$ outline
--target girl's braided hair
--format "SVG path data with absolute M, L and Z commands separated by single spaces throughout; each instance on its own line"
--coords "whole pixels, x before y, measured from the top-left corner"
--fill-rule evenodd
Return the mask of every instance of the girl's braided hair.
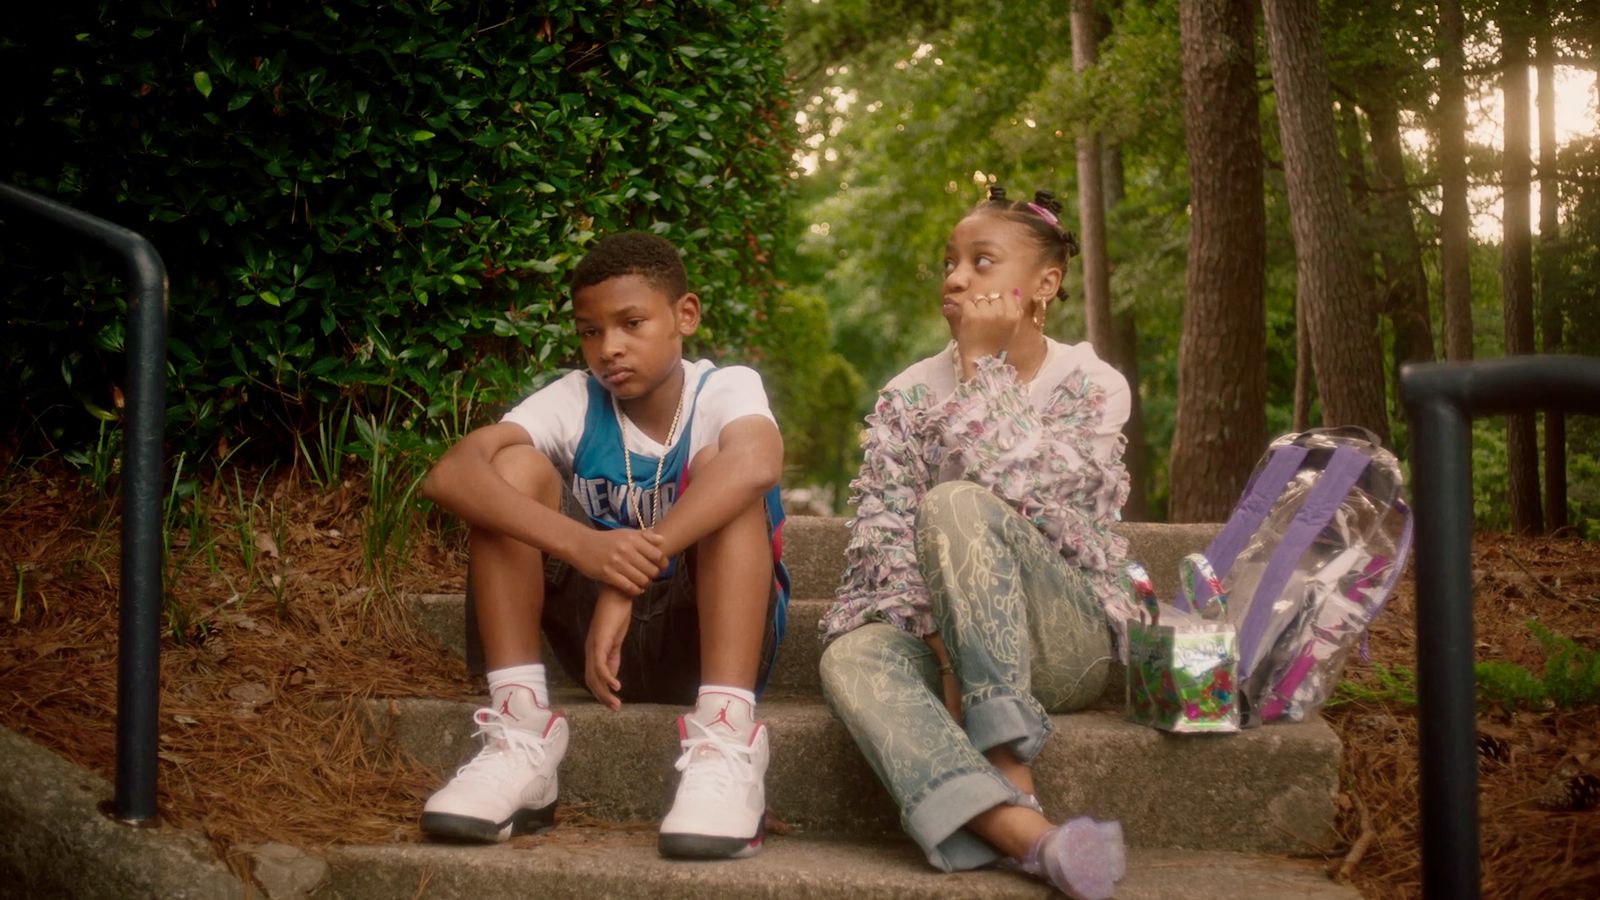
M 1081 251 L 1076 236 L 1049 219 L 1059 217 L 1061 204 L 1050 191 L 1036 191 L 1032 202 L 1007 200 L 1005 188 L 997 183 L 988 186 L 988 198 L 974 206 L 969 214 L 981 213 L 997 216 L 1021 224 L 1027 228 L 1041 251 L 1044 261 L 1060 267 L 1064 273 L 1070 259 Z M 1058 298 L 1066 298 L 1065 279 L 1057 293 Z M 1049 211 L 1050 218 L 1040 215 L 1040 209 Z

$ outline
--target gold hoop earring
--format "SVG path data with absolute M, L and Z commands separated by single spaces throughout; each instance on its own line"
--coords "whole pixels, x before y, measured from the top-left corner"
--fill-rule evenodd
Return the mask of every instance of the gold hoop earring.
M 1034 317 L 1034 324 L 1039 330 L 1043 330 L 1050 298 L 1048 296 L 1040 298 L 1035 298 L 1038 303 L 1037 311 Z

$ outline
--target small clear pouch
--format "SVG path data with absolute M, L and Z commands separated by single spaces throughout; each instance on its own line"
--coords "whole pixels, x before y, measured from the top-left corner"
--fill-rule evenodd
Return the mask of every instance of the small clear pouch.
M 1227 599 L 1204 557 L 1193 553 L 1182 562 L 1183 588 L 1191 610 L 1186 611 L 1159 604 L 1147 573 L 1136 563 L 1128 564 L 1131 606 L 1123 620 L 1127 669 L 1127 705 L 1129 718 L 1136 723 L 1175 733 L 1233 733 L 1240 729 L 1236 679 L 1238 657 L 1236 627 L 1222 619 Z

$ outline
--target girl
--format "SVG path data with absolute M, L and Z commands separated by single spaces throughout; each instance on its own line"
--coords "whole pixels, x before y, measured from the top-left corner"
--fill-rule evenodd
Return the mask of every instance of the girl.
M 1077 241 L 1057 224 L 1060 205 L 1045 191 L 1030 202 L 1007 202 L 1003 188 L 995 186 L 952 230 L 945 254 L 941 309 L 954 338 L 945 351 L 915 364 L 890 381 L 867 420 L 863 465 L 852 487 L 857 508 L 837 600 L 820 623 L 828 645 L 820 662 L 824 694 L 900 807 L 903 824 L 935 866 L 946 871 L 974 868 L 1002 859 L 1078 898 L 1108 897 L 1124 866 L 1121 826 L 1082 817 L 1053 826 L 1034 799 L 1030 765 L 1052 728 L 1049 713 L 1080 708 L 1101 694 L 1114 650 L 1101 600 L 1120 590 L 1126 542 L 1108 529 L 1129 491 L 1120 430 L 1129 413 L 1128 384 L 1085 343 L 1069 346 L 1047 338 L 1042 330 L 1050 301 L 1062 294 L 1062 278 Z

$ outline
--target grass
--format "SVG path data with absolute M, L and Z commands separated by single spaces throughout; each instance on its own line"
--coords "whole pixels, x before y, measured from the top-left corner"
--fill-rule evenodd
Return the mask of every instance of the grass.
M 363 532 L 363 562 L 368 572 L 376 576 L 381 583 L 387 583 L 399 566 L 403 565 L 423 516 L 417 491 L 432 461 L 418 452 L 407 452 L 397 445 L 391 430 L 372 417 L 359 417 L 355 420 L 358 439 L 357 455 L 367 461 L 368 495 Z
M 94 443 L 81 449 L 69 451 L 63 454 L 63 459 L 82 472 L 97 497 L 110 498 L 114 492 L 114 480 L 120 469 L 122 444 L 121 429 L 111 422 L 101 419 L 98 423 L 97 435 Z
M 344 462 L 349 455 L 349 433 L 354 406 L 348 398 L 331 410 L 330 416 L 320 419 L 309 446 L 306 435 L 296 435 L 296 450 L 295 465 L 304 467 L 311 483 L 323 490 L 330 490 L 337 486 L 342 478 Z

